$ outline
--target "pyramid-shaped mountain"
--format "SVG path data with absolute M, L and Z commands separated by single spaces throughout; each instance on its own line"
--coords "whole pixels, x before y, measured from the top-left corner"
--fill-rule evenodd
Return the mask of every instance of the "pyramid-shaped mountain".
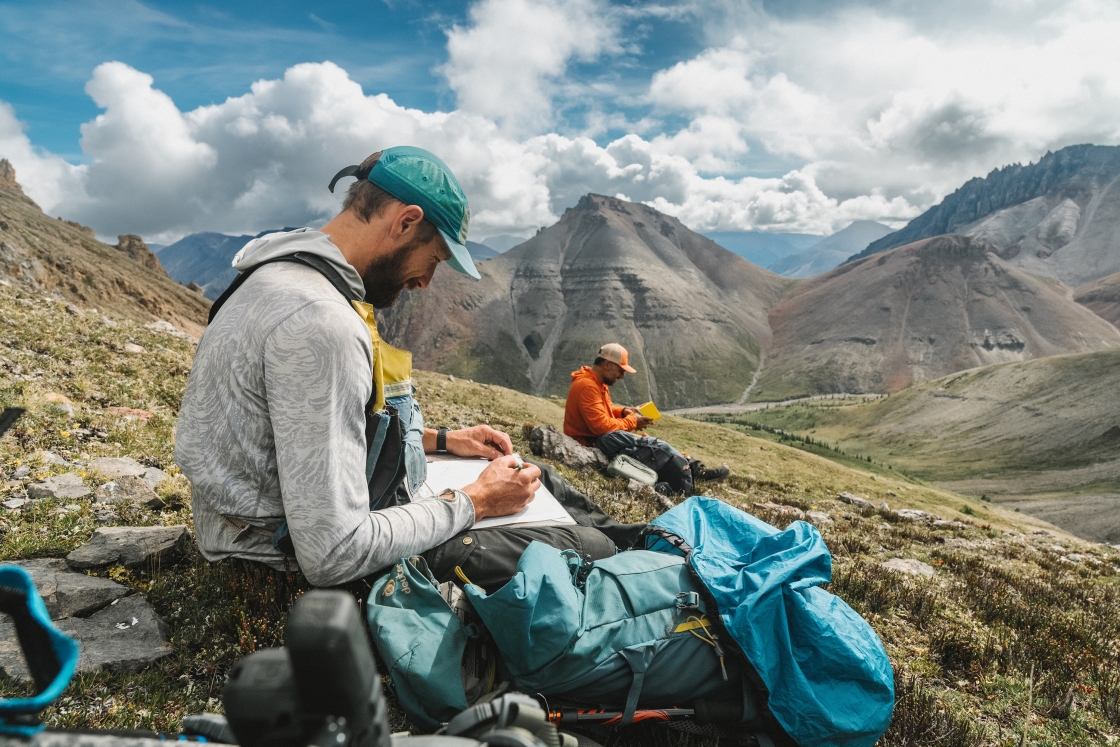
M 621 403 L 637 404 L 651 398 L 664 408 L 738 400 L 751 381 L 771 338 L 767 319 L 769 308 L 791 282 L 749 263 L 651 207 L 593 194 L 585 196 L 556 223 L 512 250 L 478 265 L 483 279 L 478 283 L 441 268 L 428 290 L 407 293 L 395 306 L 382 312 L 382 332 L 389 341 L 413 351 L 416 366 L 545 395 L 565 395 L 572 371 L 592 362 L 600 345 L 614 341 L 628 347 L 636 373 L 615 386 L 611 396 Z
M 768 399 L 836 392 L 890 392 L 965 369 L 998 363 L 1120 347 L 1120 331 L 1076 302 L 1059 282 L 1029 274 L 1000 258 L 989 243 L 962 236 L 950 235 L 925 240 L 852 262 L 791 289 L 771 310 L 770 321 L 774 334 L 766 364 L 751 398 Z

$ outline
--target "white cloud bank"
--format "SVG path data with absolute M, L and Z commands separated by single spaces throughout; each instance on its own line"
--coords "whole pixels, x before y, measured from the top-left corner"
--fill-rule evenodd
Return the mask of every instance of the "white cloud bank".
M 471 9 L 469 25 L 448 30 L 448 61 L 440 70 L 458 96 L 458 109 L 432 113 L 402 107 L 383 94 L 368 95 L 339 67 L 329 62 L 294 65 L 281 79 L 258 81 L 243 95 L 184 113 L 142 72 L 115 61 L 97 66 L 85 90 L 105 112 L 82 127 L 81 145 L 90 163 L 76 167 L 31 145 L 10 107 L 0 101 L 0 156 L 12 160 L 28 193 L 50 213 L 87 223 L 104 237 L 130 231 L 160 242 L 202 229 L 235 233 L 323 221 L 340 202 L 324 188 L 335 171 L 383 147 L 404 143 L 426 147 L 445 159 L 462 181 L 472 205 L 472 234 L 525 233 L 552 222 L 583 194 L 594 191 L 649 203 L 699 230 L 763 230 L 826 233 L 863 218 L 900 223 L 974 175 L 1075 142 L 1120 143 L 1119 7 L 1082 0 L 1034 4 L 1011 25 L 995 13 L 991 28 L 922 30 L 920 21 L 858 6 L 809 19 L 777 19 L 755 10 L 738 29 L 730 13 L 711 48 L 654 74 L 640 102 L 648 122 L 684 122 L 647 135 L 629 134 L 602 145 L 575 132 L 554 132 L 556 108 L 578 99 L 588 104 L 589 120 L 623 117 L 610 86 L 582 84 L 565 77 L 569 64 L 624 56 L 621 15 L 595 0 L 551 4 L 538 0 L 482 0 Z M 746 177 L 758 163 L 785 164 L 773 178 Z

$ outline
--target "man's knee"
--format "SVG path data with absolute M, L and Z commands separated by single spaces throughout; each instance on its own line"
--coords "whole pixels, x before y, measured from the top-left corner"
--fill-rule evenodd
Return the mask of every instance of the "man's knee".
M 600 435 L 596 441 L 596 446 L 609 457 L 613 457 L 623 450 L 632 446 L 636 443 L 637 438 L 630 433 L 625 431 L 615 431 Z

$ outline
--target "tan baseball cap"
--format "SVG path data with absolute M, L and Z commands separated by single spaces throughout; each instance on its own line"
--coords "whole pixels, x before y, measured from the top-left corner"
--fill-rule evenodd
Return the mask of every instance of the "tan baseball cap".
M 628 365 L 628 352 L 624 347 L 617 343 L 609 343 L 601 347 L 598 353 L 598 357 L 616 363 L 625 371 L 631 373 L 636 373 L 636 370 Z

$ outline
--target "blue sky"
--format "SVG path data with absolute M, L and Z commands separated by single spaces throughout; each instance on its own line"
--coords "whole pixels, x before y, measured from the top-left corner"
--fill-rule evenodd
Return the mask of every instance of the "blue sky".
M 858 218 L 901 224 L 972 176 L 1076 142 L 1120 142 L 1120 7 L 1091 0 L 948 0 L 933 7 L 887 0 L 688 0 L 676 3 L 518 0 L 221 3 L 0 1 L 0 156 L 11 159 L 25 188 L 47 211 L 90 224 L 102 236 L 134 231 L 161 243 L 198 229 L 252 234 L 264 228 L 322 221 L 338 204 L 322 185 L 336 169 L 382 147 L 407 141 L 433 149 L 448 161 L 467 186 L 479 239 L 494 233 L 528 233 L 551 222 L 589 190 L 646 202 L 699 229 L 829 233 Z

